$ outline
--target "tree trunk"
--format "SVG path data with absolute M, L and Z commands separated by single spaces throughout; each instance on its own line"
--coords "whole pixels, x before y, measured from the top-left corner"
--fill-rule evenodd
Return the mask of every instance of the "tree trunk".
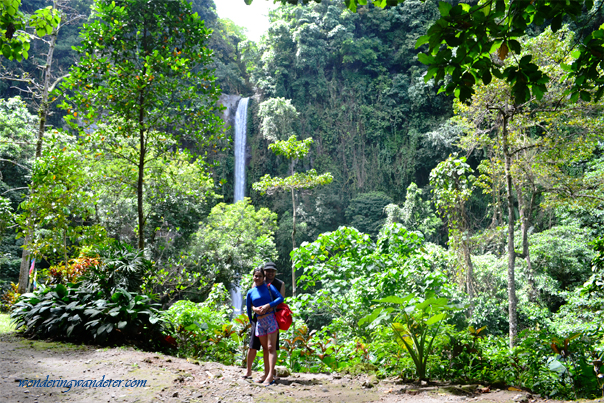
M 65 229 L 64 232 L 64 254 L 65 266 L 65 270 L 67 270 L 68 266 L 68 259 L 67 240 L 67 229 Z
M 293 210 L 293 216 L 292 239 L 292 253 L 296 247 L 295 239 L 296 231 L 296 212 L 295 193 L 294 189 L 291 189 L 292 200 Z M 296 284 L 295 267 L 295 263 L 292 257 L 292 294 L 295 298 L 296 294 Z
M 531 196 L 530 201 L 526 201 L 522 193 L 521 185 L 520 187 L 519 183 L 516 187 L 519 207 L 522 242 L 522 257 L 526 260 L 527 266 L 527 280 L 529 287 L 529 299 L 534 302 L 536 295 L 536 289 L 534 279 L 534 275 L 530 258 L 530 253 L 528 237 L 528 230 L 530 226 L 530 221 L 529 221 L 532 211 L 532 206 L 534 198 L 534 192 L 531 192 Z
M 42 154 L 42 149 L 45 130 L 45 126 L 48 113 L 49 105 L 48 101 L 51 75 L 51 69 L 54 51 L 59 30 L 61 26 L 60 23 L 53 30 L 51 34 L 51 39 L 47 56 L 46 63 L 43 69 L 43 78 L 44 82 L 40 105 L 38 112 L 39 119 L 38 132 L 36 144 L 35 159 L 34 161 L 40 158 Z M 27 248 L 33 237 L 29 234 L 25 236 L 22 254 L 22 258 L 20 268 L 18 292 L 22 294 L 28 291 L 29 279 L 29 260 L 30 254 Z M 32 193 L 32 189 L 30 189 L 30 194 Z M 32 183 L 32 187 L 36 185 Z
M 28 268 L 29 264 L 29 254 L 28 250 L 24 247 L 22 253 L 22 257 L 20 269 L 18 288 L 18 294 L 25 294 L 28 288 L 29 274 Z M 30 241 L 29 237 L 26 237 L 24 246 L 27 245 Z
M 514 210 L 511 165 L 511 160 L 512 156 L 509 149 L 507 127 L 507 116 L 503 113 L 503 121 L 502 138 L 503 150 L 505 161 L 505 172 L 508 214 L 508 245 L 507 249 L 508 253 L 508 290 L 509 312 L 509 342 L 510 348 L 514 347 L 517 334 L 517 304 L 515 284 L 515 258 L 516 256 L 514 246 Z
M 466 291 L 468 295 L 469 299 L 470 306 L 469 311 L 469 316 L 472 316 L 473 310 L 473 305 L 474 291 L 472 282 L 474 269 L 472 261 L 471 256 L 470 248 L 467 240 L 462 240 L 462 244 L 465 263 L 466 269 Z
M 143 112 L 142 103 L 141 101 L 139 116 L 139 144 L 140 148 L 138 170 L 137 193 L 138 228 L 138 246 L 139 250 L 143 250 L 145 246 L 144 243 L 144 216 L 143 205 L 144 179 L 145 157 L 146 146 L 145 141 L 145 132 L 143 126 Z M 142 94 L 141 99 L 142 101 Z

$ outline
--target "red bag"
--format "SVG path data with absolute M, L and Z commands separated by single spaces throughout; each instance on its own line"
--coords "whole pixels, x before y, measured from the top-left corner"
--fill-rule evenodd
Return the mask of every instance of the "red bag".
M 292 312 L 288 305 L 284 303 L 282 303 L 276 307 L 275 312 L 276 319 L 280 330 L 288 330 L 291 325 L 293 320 L 292 316 Z
M 284 303 L 280 303 L 275 309 L 275 316 L 280 330 L 284 330 L 284 331 L 288 330 L 291 325 L 293 320 L 292 316 L 292 312 L 288 305 Z M 272 300 L 274 300 L 272 293 L 270 289 L 269 285 L 267 285 L 267 289 L 269 290 L 269 294 Z

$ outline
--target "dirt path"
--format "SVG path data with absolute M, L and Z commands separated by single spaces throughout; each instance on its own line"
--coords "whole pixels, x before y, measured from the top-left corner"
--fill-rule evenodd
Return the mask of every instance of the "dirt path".
M 194 363 L 186 360 L 154 353 L 141 352 L 128 348 L 99 348 L 51 342 L 29 341 L 9 333 L 0 335 L 0 402 L 212 402 L 255 402 L 344 402 L 349 403 L 382 402 L 386 403 L 405 402 L 429 403 L 436 402 L 476 401 L 502 403 L 522 399 L 524 403 L 545 401 L 523 393 L 508 391 L 496 391 L 475 395 L 466 388 L 455 386 L 443 388 L 397 384 L 392 381 L 385 380 L 367 387 L 371 383 L 369 378 L 319 374 L 296 374 L 280 380 L 275 386 L 263 387 L 240 378 L 241 369 L 214 363 Z M 20 380 L 45 380 L 48 375 L 48 380 L 105 380 L 123 380 L 120 388 L 115 381 L 108 387 L 75 386 L 70 389 L 63 387 L 20 387 Z M 146 380 L 144 387 L 124 387 L 127 380 Z

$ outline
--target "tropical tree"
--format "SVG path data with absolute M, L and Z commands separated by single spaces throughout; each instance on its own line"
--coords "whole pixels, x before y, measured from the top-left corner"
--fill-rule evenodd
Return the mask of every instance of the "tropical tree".
M 273 178 L 268 174 L 264 175 L 260 180 L 252 185 L 253 189 L 262 193 L 272 194 L 278 191 L 286 191 L 291 192 L 293 213 L 292 244 L 292 250 L 296 248 L 295 240 L 296 232 L 296 208 L 295 191 L 303 189 L 310 189 L 320 186 L 326 185 L 332 182 L 333 178 L 330 173 L 318 174 L 314 168 L 306 172 L 294 172 L 294 166 L 295 162 L 304 158 L 309 152 L 313 139 L 309 138 L 299 141 L 294 134 L 288 140 L 278 141 L 269 145 L 269 149 L 277 155 L 283 156 L 287 159 L 291 161 L 291 175 L 285 178 L 277 177 Z M 292 291 L 294 296 L 296 295 L 295 264 L 292 258 Z
M 222 134 L 222 124 L 214 111 L 221 109 L 217 104 L 219 91 L 214 83 L 215 79 L 207 67 L 211 60 L 212 52 L 205 46 L 210 33 L 199 16 L 192 12 L 190 2 L 183 0 L 172 1 L 152 0 L 122 0 L 118 1 L 100 0 L 94 6 L 95 20 L 86 26 L 82 34 L 82 45 L 76 49 L 80 55 L 80 62 L 72 68 L 70 77 L 65 81 L 65 87 L 70 89 L 71 94 L 61 106 L 69 112 L 66 119 L 73 127 L 93 130 L 99 120 L 110 119 L 122 121 L 115 128 L 117 136 L 137 139 L 137 156 L 131 161 L 136 167 L 137 222 L 138 246 L 142 250 L 145 246 L 144 186 L 148 170 L 148 157 L 155 133 L 169 133 L 183 143 L 215 147 Z
M 563 188 L 571 192 L 576 200 L 582 197 L 598 200 L 595 192 L 576 186 L 584 182 L 580 179 L 584 175 L 580 166 L 589 159 L 601 138 L 601 121 L 595 117 L 601 108 L 599 104 L 583 101 L 572 105 L 566 94 L 572 89 L 572 83 L 564 79 L 565 73 L 559 62 L 570 62 L 569 54 L 574 41 L 572 33 L 566 28 L 555 33 L 549 29 L 537 37 L 523 40 L 523 48 L 530 54 L 539 54 L 534 60 L 553 79 L 544 84 L 545 88 L 540 95 L 531 95 L 527 101 L 519 103 L 513 86 L 503 79 L 495 77 L 489 85 L 477 85 L 474 97 L 469 105 L 459 102 L 455 104 L 458 115 L 457 120 L 466 127 L 465 134 L 460 140 L 460 146 L 470 152 L 477 150 L 485 151 L 489 157 L 480 164 L 481 171 L 491 184 L 503 184 L 507 209 L 507 237 L 510 346 L 514 345 L 517 332 L 516 325 L 515 257 L 526 258 L 531 271 L 528 243 L 529 220 L 537 191 L 556 193 Z M 516 202 L 520 210 L 523 251 L 516 252 L 514 235 Z M 514 58 L 506 58 L 505 65 L 511 68 L 522 62 Z M 553 183 L 566 183 L 570 186 L 561 186 Z
M 17 220 L 21 227 L 22 234 L 29 240 L 28 251 L 36 257 L 43 258 L 52 263 L 62 261 L 67 268 L 71 250 L 77 251 L 81 246 L 93 243 L 103 238 L 104 230 L 98 225 L 91 226 L 86 221 L 95 213 L 90 181 L 92 176 L 85 166 L 85 160 L 89 157 L 78 146 L 56 136 L 52 136 L 41 157 L 36 160 L 33 166 L 29 197 L 20 206 L 22 211 Z
M 419 231 L 427 241 L 435 242 L 437 229 L 442 227 L 443 222 L 435 215 L 431 200 L 424 200 L 424 190 L 419 188 L 416 184 L 412 182 L 407 189 L 405 201 L 402 208 L 395 204 L 390 204 L 383 208 L 387 216 L 386 223 L 392 223 L 399 222 L 404 225 L 407 229 L 414 231 Z
M 264 262 L 277 260 L 277 253 L 274 241 L 274 235 L 277 225 L 277 215 L 266 208 L 256 209 L 250 202 L 249 197 L 232 204 L 220 203 L 213 207 L 208 217 L 201 224 L 200 228 L 193 238 L 190 248 L 190 256 L 200 263 L 197 267 L 204 267 L 206 273 L 215 273 L 215 280 L 227 284 L 240 281 L 243 274 L 248 273 L 250 269 Z
M 264 138 L 270 141 L 284 140 L 295 134 L 294 125 L 299 117 L 295 107 L 291 104 L 291 100 L 277 97 L 278 98 L 271 98 L 259 104 L 258 116 L 261 118 L 261 132 Z
M 146 134 L 147 144 L 144 162 L 145 168 L 145 179 L 143 185 L 143 209 L 146 226 L 145 233 L 146 245 L 154 260 L 161 261 L 168 258 L 187 243 L 190 237 L 198 228 L 199 221 L 208 214 L 214 197 L 214 184 L 202 159 L 197 158 L 187 149 L 180 149 L 179 139 L 168 133 L 153 131 Z M 97 201 L 96 207 L 98 220 L 108 231 L 111 236 L 126 242 L 136 242 L 136 229 L 132 224 L 136 221 L 137 213 L 136 209 L 139 155 L 139 139 L 125 137 L 119 127 L 124 124 L 122 120 L 98 124 L 96 133 L 85 137 L 85 147 L 91 154 L 88 164 L 95 177 Z
M 471 303 L 474 296 L 473 276 L 474 266 L 472 262 L 470 244 L 470 231 L 466 205 L 472 193 L 476 179 L 471 168 L 466 162 L 466 158 L 454 155 L 437 165 L 430 174 L 430 183 L 433 188 L 436 206 L 448 220 L 449 234 L 449 243 L 458 253 L 460 257 L 460 266 L 465 268 L 465 288 Z
M 33 76 L 29 73 L 10 70 L 3 67 L 0 75 L 1 79 L 24 83 L 26 88 L 20 88 L 21 92 L 26 94 L 33 100 L 38 115 L 35 159 L 41 158 L 48 117 L 52 103 L 57 99 L 58 94 L 51 100 L 50 95 L 55 89 L 57 85 L 66 75 L 57 75 L 53 68 L 55 63 L 54 53 L 61 28 L 84 18 L 85 17 L 71 8 L 68 0 L 54 0 L 52 6 L 45 9 L 44 13 L 52 17 L 52 24 L 34 28 L 37 35 L 29 34 L 29 39 L 34 39 L 43 43 L 47 50 L 42 62 L 35 62 L 40 77 Z M 29 254 L 29 244 L 31 240 L 26 236 L 23 246 L 19 285 L 21 292 L 25 292 L 25 288 L 28 282 Z M 32 183 L 31 189 L 34 189 L 36 184 Z

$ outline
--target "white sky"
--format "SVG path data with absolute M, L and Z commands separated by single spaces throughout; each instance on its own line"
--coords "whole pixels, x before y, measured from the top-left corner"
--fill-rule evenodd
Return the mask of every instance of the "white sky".
M 227 18 L 233 21 L 235 24 L 246 28 L 248 39 L 258 41 L 262 35 L 267 31 L 269 25 L 268 14 L 269 9 L 273 9 L 278 6 L 273 4 L 273 0 L 253 0 L 252 4 L 248 6 L 243 0 L 215 0 L 217 13 L 220 18 Z

